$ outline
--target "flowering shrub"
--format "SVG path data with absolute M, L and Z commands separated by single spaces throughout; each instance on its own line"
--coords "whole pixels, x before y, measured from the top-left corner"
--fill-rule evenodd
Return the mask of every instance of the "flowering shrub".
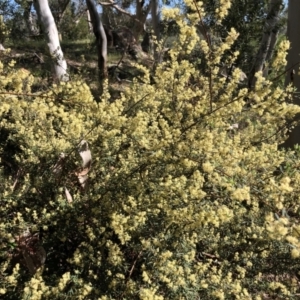
M 170 52 L 171 60 L 158 65 L 153 83 L 148 70 L 140 66 L 144 73 L 142 80 L 136 81 L 117 99 L 112 101 L 106 87 L 99 103 L 94 100 L 86 84 L 78 81 L 54 85 L 45 91 L 37 93 L 31 91 L 34 79 L 25 69 L 17 70 L 12 65 L 0 65 L 0 125 L 1 184 L 0 229 L 0 293 L 7 299 L 168 299 L 263 299 L 268 296 L 283 299 L 297 297 L 300 247 L 299 234 L 299 150 L 279 151 L 278 146 L 286 137 L 285 125 L 300 109 L 287 101 L 292 89 L 283 90 L 257 73 L 256 89 L 249 92 L 239 82 L 240 70 L 235 69 L 229 82 L 219 75 L 218 64 L 224 53 L 234 42 L 238 34 L 233 28 L 224 43 L 216 48 L 198 36 L 194 27 L 203 11 L 200 3 L 186 1 L 196 12 L 184 19 L 177 10 L 164 11 L 165 18 L 175 18 L 181 29 L 180 41 Z M 202 48 L 207 66 L 207 73 L 203 74 L 189 61 L 176 59 L 181 54 L 189 54 L 198 43 Z M 288 44 L 284 41 L 275 60 L 278 68 L 284 65 Z M 228 9 L 227 1 L 221 1 L 225 6 L 218 11 L 221 21 Z M 91 166 L 85 162 L 84 152 L 91 154 Z M 85 185 L 79 180 L 80 176 L 89 177 Z M 239 56 L 236 51 L 231 57 L 232 62 Z

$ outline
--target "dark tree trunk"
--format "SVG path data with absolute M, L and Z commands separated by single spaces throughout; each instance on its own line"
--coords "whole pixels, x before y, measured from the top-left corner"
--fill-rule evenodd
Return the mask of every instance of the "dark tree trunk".
M 292 84 L 296 90 L 293 96 L 293 103 L 300 105 L 299 90 L 300 92 L 300 76 L 299 72 L 300 58 L 300 28 L 299 24 L 300 8 L 300 0 L 289 0 L 288 12 L 287 36 L 290 43 L 290 47 L 287 58 L 286 79 L 286 85 Z M 296 144 L 300 144 L 300 124 L 292 129 L 287 140 L 282 147 L 289 148 L 293 148 Z M 295 118 L 299 120 L 300 115 Z
M 95 34 L 97 44 L 98 60 L 99 77 L 100 81 L 101 82 L 108 77 L 107 68 L 107 39 L 104 28 L 97 10 L 94 0 L 86 0 L 87 6 L 90 13 L 91 20 L 93 28 L 94 36 Z
M 150 47 L 151 41 L 150 33 L 148 32 L 147 31 L 144 35 L 143 40 L 141 44 L 142 50 L 147 53 L 151 52 L 150 51 Z
M 158 0 L 152 0 L 151 5 L 152 26 L 153 26 L 154 34 L 156 39 L 156 43 L 154 43 L 154 58 L 156 63 L 161 63 L 162 59 L 162 56 L 160 52 L 159 54 L 158 48 L 156 44 L 157 43 L 160 41 L 160 30 L 159 26 L 160 20 L 160 15 L 159 4 Z

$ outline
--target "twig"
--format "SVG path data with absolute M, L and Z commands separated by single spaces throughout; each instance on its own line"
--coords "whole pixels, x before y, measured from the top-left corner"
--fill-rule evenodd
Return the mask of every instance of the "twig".
M 53 98 L 55 97 L 52 96 L 39 94 L 23 93 L 7 92 L 0 92 L 0 95 L 6 95 L 21 96 L 37 97 Z
M 212 103 L 212 92 L 213 88 L 212 81 L 212 72 L 210 67 L 209 72 L 209 89 L 210 97 L 209 101 L 210 99 L 209 105 L 210 103 L 210 112 L 214 111 L 213 110 Z
M 204 256 L 206 256 L 210 258 L 218 259 L 218 257 L 214 255 L 204 252 L 202 252 L 200 253 Z
M 286 74 L 286 73 L 297 65 L 300 64 L 300 61 L 294 64 L 290 67 L 286 69 L 280 74 L 271 80 L 273 81 L 279 79 L 282 75 Z
M 145 95 L 139 100 L 130 107 L 125 111 L 121 114 L 123 115 L 126 114 L 138 104 L 144 100 L 149 94 L 149 93 Z
M 128 52 L 128 45 L 126 51 L 123 51 L 122 55 L 120 59 L 117 64 L 116 68 L 119 68 L 119 66 L 124 58 L 126 53 L 127 50 Z
M 196 1 L 194 0 L 193 1 L 195 6 L 199 17 L 202 28 L 203 28 L 204 36 L 211 51 L 211 42 L 209 37 L 205 28 L 205 26 L 203 22 L 202 17 L 200 12 Z
M 12 191 L 14 191 L 16 186 L 18 182 L 22 172 L 21 169 L 18 169 L 16 176 L 16 178 L 12 186 Z
M 143 250 L 141 250 L 137 256 L 134 262 L 133 263 L 133 264 L 125 281 L 125 286 L 124 290 L 121 295 L 119 299 L 123 299 L 123 297 L 125 293 L 126 290 L 125 290 L 129 280 L 132 274 L 138 259 L 139 259 L 141 255 Z
M 279 128 L 276 132 L 269 136 L 262 139 L 258 141 L 253 143 L 252 145 L 255 146 L 261 144 L 261 143 L 266 141 L 280 133 L 281 131 L 285 129 L 292 123 L 294 122 L 292 121 L 290 122 L 286 124 L 285 124 Z
M 38 55 L 38 54 L 34 52 L 34 56 L 36 56 L 38 58 L 40 63 L 44 63 L 44 59 Z
M 225 104 L 225 105 L 218 107 L 215 109 L 206 114 L 201 116 L 193 123 L 184 129 L 181 134 L 182 135 L 191 128 L 198 124 L 198 123 L 206 117 L 211 115 L 217 111 L 228 106 L 229 105 L 237 101 L 238 101 L 244 97 L 245 97 L 244 95 L 242 96 L 240 96 L 235 99 L 232 100 Z

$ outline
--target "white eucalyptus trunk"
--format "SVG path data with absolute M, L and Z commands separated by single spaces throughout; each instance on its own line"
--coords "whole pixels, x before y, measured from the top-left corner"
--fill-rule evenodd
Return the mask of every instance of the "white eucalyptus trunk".
M 50 54 L 53 58 L 54 64 L 53 73 L 55 79 L 61 81 L 69 81 L 69 76 L 67 72 L 67 63 L 64 57 L 60 44 L 59 36 L 57 28 L 51 11 L 49 5 L 48 0 L 34 0 L 34 4 L 38 15 L 39 20 L 43 26 L 44 34 L 45 34 Z
M 272 33 L 276 28 L 278 21 L 279 14 L 281 10 L 283 4 L 283 0 L 271 0 L 269 5 L 269 9 L 266 20 L 264 28 L 264 32 L 263 34 L 261 43 L 253 65 L 249 75 L 249 80 L 248 82 L 249 88 L 254 88 L 256 80 L 255 77 L 255 73 L 263 70 L 266 60 L 267 54 L 268 54 L 271 42 Z

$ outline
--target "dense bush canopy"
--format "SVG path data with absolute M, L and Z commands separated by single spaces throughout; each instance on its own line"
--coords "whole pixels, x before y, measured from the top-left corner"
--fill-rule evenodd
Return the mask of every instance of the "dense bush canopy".
M 180 28 L 180 39 L 170 52 L 170 60 L 159 64 L 151 81 L 149 72 L 144 66 L 137 66 L 145 73 L 122 93 L 118 99 L 112 99 L 106 86 L 99 102 L 94 99 L 87 85 L 83 81 L 55 84 L 41 92 L 33 92 L 35 79 L 27 70 L 15 68 L 13 64 L 0 64 L 0 155 L 1 159 L 0 210 L 0 293 L 7 299 L 260 299 L 296 299 L 299 294 L 298 276 L 300 249 L 299 202 L 300 176 L 299 151 L 277 150 L 286 137 L 285 125 L 299 111 L 299 107 L 288 103 L 292 88 L 282 89 L 274 78 L 272 83 L 258 74 L 255 90 L 248 91 L 239 80 L 241 70 L 235 69 L 230 79 L 219 75 L 219 62 L 238 37 L 238 33 L 232 28 L 223 43 L 215 47 L 200 39 L 195 26 L 202 11 L 199 5 L 186 19 L 175 9 L 164 12 L 165 18 L 175 19 Z M 204 73 L 188 60 L 180 59 L 192 53 L 196 46 L 201 48 L 207 69 Z M 273 70 L 280 70 L 285 63 L 285 54 L 289 44 L 283 40 L 274 63 Z M 229 6 L 223 4 L 219 11 L 220 23 L 226 14 Z M 240 54 L 236 50 L 229 59 L 234 62 Z M 194 6 L 193 1 L 187 1 L 187 5 Z

